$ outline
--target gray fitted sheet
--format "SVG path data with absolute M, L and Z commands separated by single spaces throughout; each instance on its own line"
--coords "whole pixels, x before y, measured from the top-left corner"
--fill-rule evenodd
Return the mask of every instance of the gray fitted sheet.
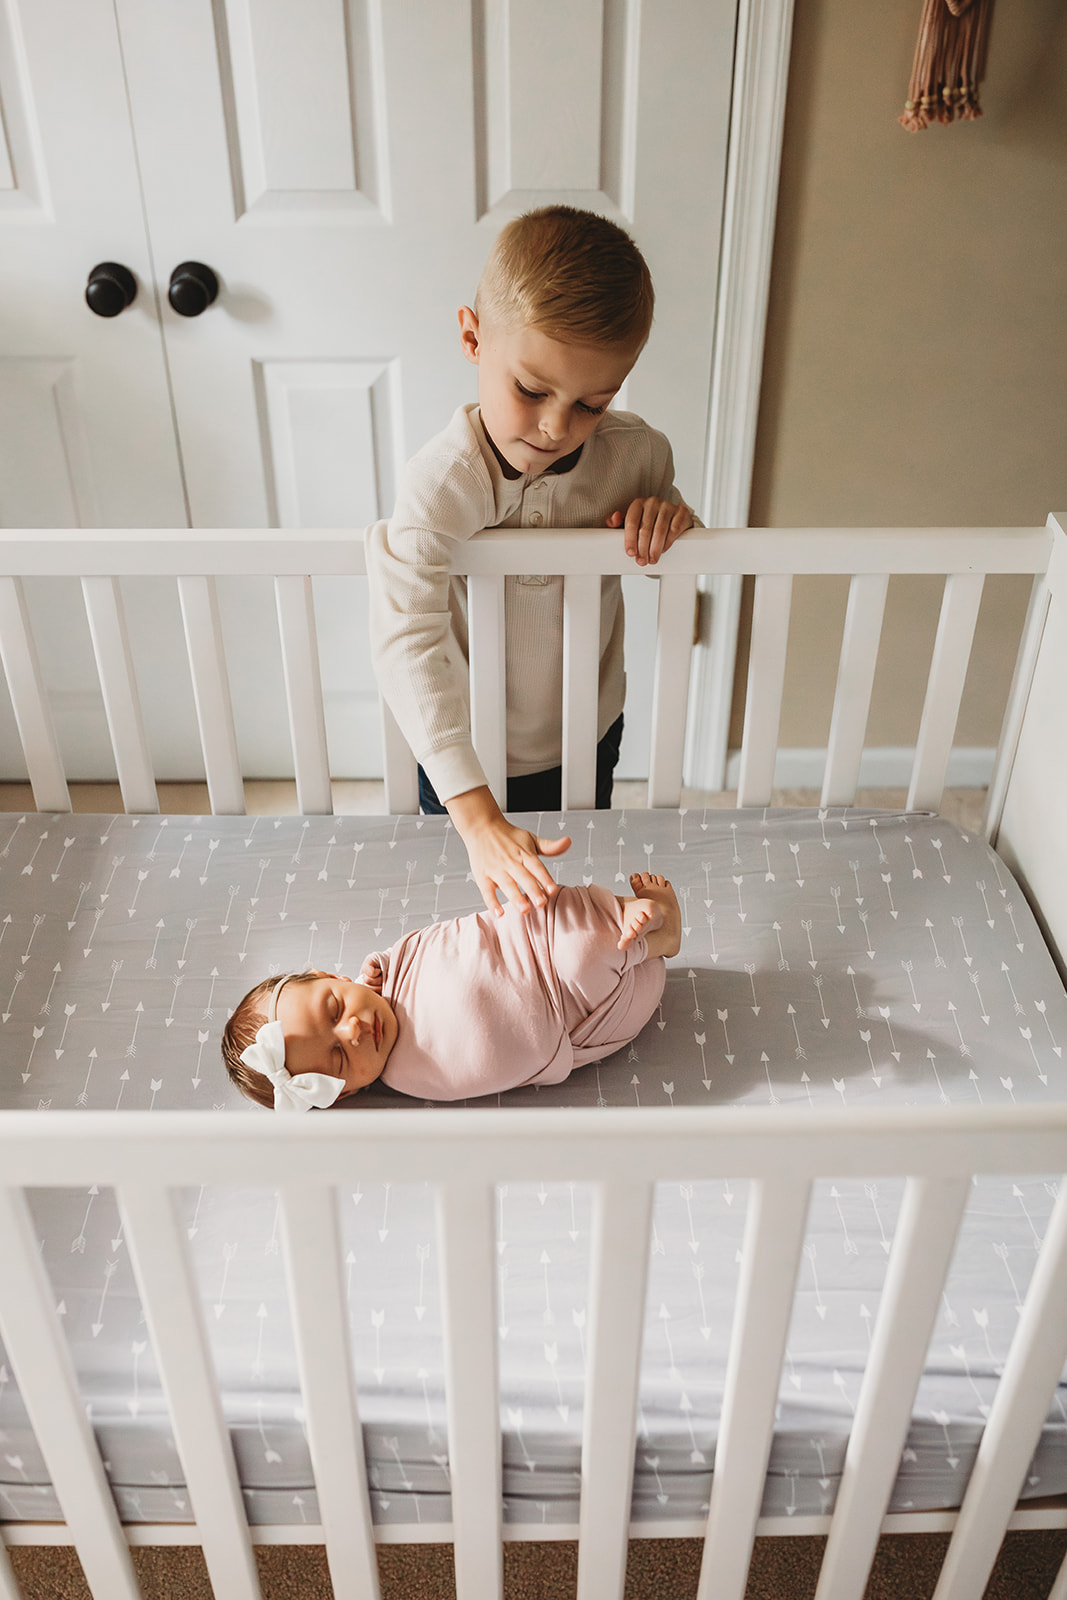
M 572 851 L 555 865 L 560 882 L 598 881 L 625 892 L 628 871 L 646 866 L 670 876 L 683 903 L 684 939 L 658 1014 L 629 1049 L 577 1072 L 564 1085 L 500 1096 L 509 1105 L 869 1104 L 1064 1099 L 1067 997 L 1018 887 L 987 846 L 936 817 L 880 812 L 571 812 Z M 217 1044 L 228 1007 L 267 971 L 310 964 L 344 970 L 421 922 L 478 908 L 462 846 L 446 819 L 51 817 L 0 818 L 0 1102 L 6 1108 L 192 1108 L 220 1114 L 264 1115 L 229 1088 Z M 339 1196 L 355 1360 L 376 1519 L 399 1523 L 447 1521 L 450 1506 L 432 1197 L 427 1186 L 357 1185 Z M 576 1515 L 588 1266 L 589 1195 L 582 1185 L 501 1186 L 498 1235 L 506 1518 L 511 1523 L 574 1522 Z M 747 1193 L 741 1183 L 662 1183 L 655 1207 L 634 1493 L 635 1519 L 686 1519 L 706 1511 Z M 188 1232 L 251 1520 L 280 1523 L 318 1520 L 285 1301 L 275 1196 L 267 1188 L 184 1193 Z M 900 1183 L 825 1182 L 815 1193 L 790 1334 L 764 1512 L 825 1512 L 833 1503 L 900 1200 Z M 121 1514 L 126 1521 L 183 1521 L 191 1516 L 111 1192 L 34 1192 L 32 1204 L 50 1274 Z M 894 1509 L 959 1504 L 1056 1191 L 1056 1174 L 1045 1180 L 982 1180 L 975 1186 L 894 1493 Z M 60 1512 L 0 1348 L 0 1520 L 55 1519 Z M 1067 1418 L 1061 1389 L 1027 1480 L 1030 1495 L 1067 1492 Z M 415 1104 L 376 1086 L 337 1116 Z

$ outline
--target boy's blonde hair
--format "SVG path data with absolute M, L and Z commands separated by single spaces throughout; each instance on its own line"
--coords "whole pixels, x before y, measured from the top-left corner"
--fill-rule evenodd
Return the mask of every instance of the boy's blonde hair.
M 257 1030 L 267 1022 L 267 1006 L 271 991 L 283 983 L 309 983 L 322 975 L 318 972 L 309 970 L 299 973 L 283 974 L 263 980 L 247 993 L 237 1005 L 224 1027 L 221 1045 L 223 1060 L 232 1082 L 249 1098 L 268 1109 L 274 1107 L 274 1089 L 267 1076 L 241 1061 L 241 1052 L 255 1042 Z
M 528 212 L 505 225 L 491 250 L 477 290 L 475 309 L 480 319 L 485 315 L 507 327 L 526 324 L 564 343 L 605 345 L 640 351 L 648 337 L 653 317 L 654 293 L 650 272 L 635 242 L 621 227 L 596 214 L 566 206 L 550 206 Z

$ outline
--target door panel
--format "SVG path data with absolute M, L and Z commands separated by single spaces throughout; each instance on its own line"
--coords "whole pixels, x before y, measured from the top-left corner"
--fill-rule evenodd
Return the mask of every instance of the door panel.
M 379 166 L 377 115 L 384 90 L 380 20 L 375 0 L 355 0 L 347 9 L 333 0 L 303 0 L 299 8 L 279 0 L 229 0 L 215 11 L 222 94 L 234 110 L 229 132 L 231 161 L 240 177 L 235 215 L 279 218 L 285 212 L 326 215 L 379 208 L 384 186 Z
M 220 299 L 198 319 L 181 319 L 164 306 L 164 323 L 194 526 L 260 525 L 281 516 L 267 496 L 267 468 L 257 410 L 257 371 L 273 363 L 367 363 L 392 370 L 389 474 L 357 486 L 344 455 L 331 458 L 338 485 L 328 496 L 353 526 L 389 512 L 397 468 L 467 397 L 471 386 L 456 340 L 455 307 L 471 295 L 487 241 L 474 226 L 471 157 L 473 121 L 469 14 L 460 0 L 390 7 L 325 0 L 313 10 L 328 32 L 328 44 L 304 40 L 295 83 L 278 90 L 284 32 L 270 33 L 271 5 L 253 8 L 259 31 L 250 35 L 239 3 L 212 7 L 204 0 L 118 0 L 150 227 L 162 278 L 182 259 L 203 260 L 219 274 Z M 322 120 L 314 112 L 315 82 L 323 51 L 342 37 L 348 41 L 347 98 L 337 88 L 336 61 L 331 67 L 334 90 Z M 342 383 L 322 395 L 338 409 L 340 435 L 350 397 Z M 284 131 L 289 136 L 286 159 L 271 151 Z
M 275 525 L 296 528 L 364 526 L 379 517 L 379 506 L 390 506 L 395 495 L 393 427 L 394 371 L 391 363 L 356 361 L 311 362 L 271 361 L 257 364 L 266 402 L 270 478 Z
M 524 194 L 542 191 L 584 193 L 590 201 L 619 204 L 619 197 L 601 194 L 602 87 L 604 83 L 605 47 L 611 40 L 603 3 L 573 4 L 571 0 L 542 0 L 536 7 L 507 0 L 475 0 L 484 22 L 484 44 L 474 87 L 483 107 L 485 176 L 479 187 L 487 202 L 480 209 L 491 211 Z
M 3 357 L 0 363 L 0 512 L 5 527 L 90 527 L 99 525 L 99 511 L 85 415 L 84 375 L 77 360 L 24 359 Z
M 13 527 L 184 526 L 187 520 L 151 265 L 113 7 L 109 0 L 0 0 L 0 524 Z M 70 771 L 78 777 L 114 776 L 105 718 L 79 585 L 26 586 L 59 739 Z M 87 307 L 83 294 L 90 268 L 102 261 L 120 261 L 134 274 L 139 289 L 132 305 L 113 319 L 98 318 Z M 17 779 L 24 770 L 5 689 L 0 686 L 0 777 Z
M 186 516 L 118 38 L 111 0 L 3 0 L 0 4 L 0 352 L 0 518 L 7 526 L 184 525 Z M 133 305 L 113 319 L 99 318 L 85 304 L 84 289 L 90 269 L 101 261 L 121 261 L 140 285 Z

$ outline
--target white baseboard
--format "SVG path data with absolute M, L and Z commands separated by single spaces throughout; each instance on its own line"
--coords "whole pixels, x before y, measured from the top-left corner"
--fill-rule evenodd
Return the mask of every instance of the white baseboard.
M 859 783 L 861 787 L 882 788 L 907 788 L 910 782 L 915 753 L 913 747 L 880 747 L 865 750 L 861 762 Z M 827 755 L 826 748 L 785 748 L 777 753 L 774 782 L 776 788 L 821 788 Z M 947 787 L 984 788 L 990 783 L 996 751 L 991 747 L 957 747 L 950 755 L 946 783 Z M 737 788 L 741 752 L 731 751 L 727 759 L 725 788 Z
M 73 1546 L 74 1538 L 66 1523 L 6 1523 L 0 1531 L 0 1547 L 44 1547 Z M 122 1530 L 129 1546 L 200 1546 L 203 1538 L 197 1524 L 144 1524 L 125 1525 Z M 952 1532 L 961 1514 L 955 1509 L 888 1513 L 881 1524 L 882 1534 Z M 1067 1527 L 1067 1507 L 1062 1496 L 1037 1503 L 1021 1502 L 1008 1520 L 1007 1531 L 1024 1532 Z M 259 1546 L 321 1546 L 326 1540 L 321 1524 L 292 1525 L 257 1525 L 249 1528 L 252 1544 Z M 452 1543 L 455 1529 L 451 1523 L 377 1525 L 374 1530 L 376 1544 Z M 759 1517 L 756 1536 L 826 1536 L 831 1528 L 831 1516 L 781 1516 Z M 707 1518 L 672 1521 L 640 1521 L 629 1524 L 628 1539 L 703 1538 L 707 1531 Z M 504 1526 L 503 1542 L 575 1542 L 579 1536 L 579 1524 L 523 1524 Z

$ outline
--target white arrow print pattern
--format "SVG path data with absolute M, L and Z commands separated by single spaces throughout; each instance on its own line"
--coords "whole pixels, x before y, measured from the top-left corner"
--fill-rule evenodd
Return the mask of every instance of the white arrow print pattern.
M 585 849 L 552 863 L 560 881 L 606 883 L 651 859 L 675 883 L 689 930 L 653 1023 L 633 1046 L 555 1087 L 514 1092 L 515 1103 L 662 1106 L 720 1103 L 1000 1100 L 1063 1097 L 1067 1001 L 1011 880 L 986 847 L 928 819 L 767 812 L 718 818 L 710 807 L 696 828 L 683 808 L 628 826 L 625 812 L 580 819 Z M 447 820 L 332 818 L 158 820 L 147 859 L 132 817 L 10 821 L 0 834 L 0 1017 L 16 1066 L 9 1105 L 236 1108 L 218 1065 L 218 1031 L 229 1007 L 253 980 L 308 960 L 353 965 L 409 927 L 478 907 Z M 659 1516 L 706 1502 L 717 1418 L 714 1374 L 723 1370 L 746 1210 L 747 1186 L 683 1174 L 656 1196 L 648 1314 L 660 1337 L 642 1402 L 637 1490 Z M 375 1185 L 345 1210 L 345 1258 L 357 1369 L 364 1387 L 418 1398 L 411 1440 L 393 1421 L 369 1432 L 377 1516 L 412 1523 L 448 1490 L 431 1196 L 416 1185 Z M 497 1246 L 507 1473 L 537 1477 L 545 1427 L 553 1424 L 576 1452 L 585 1359 L 590 1194 L 582 1184 L 548 1184 L 499 1192 Z M 797 1306 L 837 1352 L 828 1371 L 798 1337 L 792 1337 L 782 1396 L 800 1395 L 830 1418 L 813 1439 L 800 1429 L 769 1494 L 779 1512 L 818 1514 L 831 1504 L 850 1418 L 899 1207 L 899 1190 L 885 1181 L 815 1191 Z M 189 1242 L 202 1271 L 226 1379 L 239 1394 L 253 1362 L 280 1387 L 255 1414 L 278 1474 L 307 1459 L 299 1404 L 281 1401 L 291 1370 L 280 1250 L 264 1248 L 275 1205 L 256 1239 L 241 1234 L 231 1196 L 207 1191 L 182 1198 Z M 981 1208 L 996 1220 L 982 1292 L 955 1286 L 931 1351 L 942 1378 L 924 1378 L 917 1410 L 962 1465 L 967 1427 L 982 1418 L 987 1367 L 1003 1361 L 1053 1199 L 1040 1185 L 982 1181 Z M 159 1403 L 158 1380 L 138 1315 L 113 1197 L 105 1192 L 40 1213 L 43 1246 L 71 1338 L 113 1349 L 119 1404 L 141 1422 Z M 506 1519 L 560 1515 L 568 1490 L 508 1500 Z M 288 1489 L 285 1516 L 317 1517 L 313 1491 Z M 905 1453 L 899 1498 L 915 1493 L 917 1465 Z M 26 1475 L 0 1466 L 5 1507 Z M 162 1439 L 159 1471 L 181 1480 Z M 136 1490 L 145 1509 L 155 1489 Z

